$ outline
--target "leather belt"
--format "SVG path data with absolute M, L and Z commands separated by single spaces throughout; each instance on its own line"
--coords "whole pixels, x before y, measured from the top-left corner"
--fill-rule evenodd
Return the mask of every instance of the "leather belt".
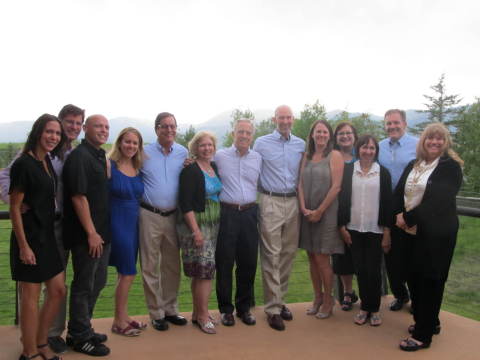
M 253 202 L 241 205 L 239 204 L 233 204 L 224 202 L 220 202 L 221 206 L 228 208 L 230 208 L 241 212 L 242 211 L 246 210 L 253 207 L 257 205 L 256 202 Z
M 152 206 L 148 204 L 142 202 L 140 205 L 141 207 L 154 213 L 159 214 L 162 216 L 167 217 L 175 213 L 177 209 L 170 210 L 168 211 L 164 211 L 158 208 Z
M 295 197 L 297 196 L 297 192 L 284 193 L 280 193 L 268 191 L 260 188 L 259 191 L 259 192 L 270 196 L 279 197 L 286 197 L 284 198 L 291 197 Z

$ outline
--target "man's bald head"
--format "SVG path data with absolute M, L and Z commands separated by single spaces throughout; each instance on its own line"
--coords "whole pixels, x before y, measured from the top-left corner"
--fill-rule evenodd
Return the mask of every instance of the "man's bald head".
M 108 119 L 104 116 L 99 114 L 95 114 L 88 117 L 85 122 L 83 128 L 85 135 L 86 140 L 94 146 L 98 148 L 102 145 L 105 144 L 108 139 L 109 133 L 109 124 Z
M 293 113 L 290 107 L 286 105 L 279 105 L 275 111 L 275 116 L 271 119 L 276 125 L 277 130 L 283 137 L 287 138 L 290 136 L 292 125 L 293 127 L 294 118 Z

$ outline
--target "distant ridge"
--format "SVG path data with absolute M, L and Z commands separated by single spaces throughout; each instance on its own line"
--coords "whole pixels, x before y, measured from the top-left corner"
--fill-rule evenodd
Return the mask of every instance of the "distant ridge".
M 118 117 L 110 119 L 110 130 L 109 143 L 112 143 L 122 129 L 129 126 L 137 128 L 141 133 L 146 143 L 150 143 L 155 141 L 156 137 L 154 130 L 153 120 L 149 120 L 130 117 Z M 25 142 L 32 125 L 33 121 L 15 121 L 17 122 L 0 123 L 0 143 L 17 142 Z M 233 110 L 222 112 L 208 120 L 204 122 L 193 125 L 196 130 L 208 130 L 213 132 L 221 142 L 228 131 L 230 131 L 231 114 Z M 407 119 L 409 127 L 413 127 L 417 124 L 427 120 L 427 114 L 419 112 L 415 110 L 407 110 Z M 253 110 L 256 122 L 271 118 L 275 110 L 263 109 Z M 335 118 L 343 110 L 333 110 L 327 113 L 327 118 L 330 120 Z M 179 122 L 178 132 L 183 132 L 191 125 Z M 378 121 L 382 121 L 383 117 L 375 114 L 370 114 L 372 119 Z M 351 117 L 360 115 L 360 112 L 350 112 Z M 296 112 L 295 117 L 301 115 Z

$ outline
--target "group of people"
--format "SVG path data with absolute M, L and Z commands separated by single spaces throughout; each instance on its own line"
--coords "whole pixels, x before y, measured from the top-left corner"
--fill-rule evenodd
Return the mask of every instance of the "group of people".
M 276 128 L 271 134 L 257 138 L 252 149 L 255 127 L 250 119 L 238 119 L 234 125 L 232 147 L 217 150 L 215 135 L 206 131 L 197 132 L 186 148 L 175 142 L 177 125 L 174 114 L 161 112 L 155 120 L 156 142 L 144 146 L 141 134 L 134 128 L 122 129 L 108 155 L 102 148 L 109 136 L 109 122 L 103 115 L 91 115 L 84 121 L 84 110 L 68 104 L 56 116 L 45 114 L 35 121 L 24 148 L 16 159 L 0 175 L 2 194 L 8 193 L 12 223 L 11 252 L 12 278 L 19 282 L 21 298 L 20 323 L 23 347 L 22 360 L 40 357 L 53 360 L 68 346 L 79 352 L 96 356 L 108 355 L 107 335 L 94 332 L 91 322 L 96 300 L 106 282 L 108 265 L 116 266 L 118 276 L 112 333 L 136 337 L 149 326 L 128 316 L 128 293 L 136 274 L 138 253 L 146 302 L 153 329 L 167 331 L 170 324 L 184 326 L 188 321 L 179 314 L 177 301 L 182 263 L 185 276 L 190 277 L 193 303 L 192 322 L 204 333 L 215 334 L 219 322 L 208 312 L 208 302 L 215 274 L 217 300 L 223 326 L 234 326 L 236 317 L 248 326 L 254 325 L 256 320 L 250 309 L 254 306 L 254 282 L 259 251 L 260 255 L 266 317 L 270 328 L 282 331 L 293 316 L 284 301 L 297 248 L 307 250 L 315 301 L 306 313 L 325 320 L 332 315 L 335 303 L 332 294 L 334 272 L 341 277 L 345 291 L 341 306 L 343 310 L 351 310 L 358 297 L 352 289 L 353 273 L 357 276 L 361 306 L 354 318 L 355 324 L 380 326 L 381 264 L 384 252 L 391 289 L 395 298 L 389 309 L 400 310 L 411 298 L 414 323 L 408 329 L 412 336 L 399 343 L 402 350 L 411 351 L 429 347 L 433 336 L 440 331 L 439 311 L 458 230 L 455 197 L 462 183 L 461 161 L 453 150 L 448 128 L 441 124 L 429 124 L 419 139 L 407 134 L 405 112 L 397 109 L 386 111 L 384 122 L 388 137 L 380 142 L 368 133 L 358 137 L 354 126 L 346 121 L 338 124 L 334 133 L 328 121 L 318 120 L 313 123 L 306 142 L 291 133 L 294 117 L 290 106 L 280 105 L 272 118 Z M 61 336 L 65 328 L 66 306 L 65 267 L 71 254 L 73 268 L 66 343 Z M 45 286 L 45 300 L 39 313 L 38 306 L 42 282 Z M 77 147 L 72 147 L 83 125 L 85 137 Z M 232 301 L 233 273 L 235 267 L 236 293 Z

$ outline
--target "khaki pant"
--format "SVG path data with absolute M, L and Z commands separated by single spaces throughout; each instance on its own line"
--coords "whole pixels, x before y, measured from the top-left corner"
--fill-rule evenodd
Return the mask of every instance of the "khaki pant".
M 174 315 L 178 313 L 177 299 L 180 280 L 180 260 L 176 226 L 176 214 L 165 217 L 140 207 L 139 224 L 139 249 L 144 291 L 149 314 L 152 320 L 162 319 L 167 315 Z
M 298 201 L 296 197 L 283 198 L 260 194 L 259 201 L 259 221 L 261 238 L 260 247 L 260 256 L 261 262 L 264 293 L 265 312 L 271 315 L 280 313 L 288 287 L 288 282 L 295 256 L 298 248 L 299 234 L 299 222 Z

